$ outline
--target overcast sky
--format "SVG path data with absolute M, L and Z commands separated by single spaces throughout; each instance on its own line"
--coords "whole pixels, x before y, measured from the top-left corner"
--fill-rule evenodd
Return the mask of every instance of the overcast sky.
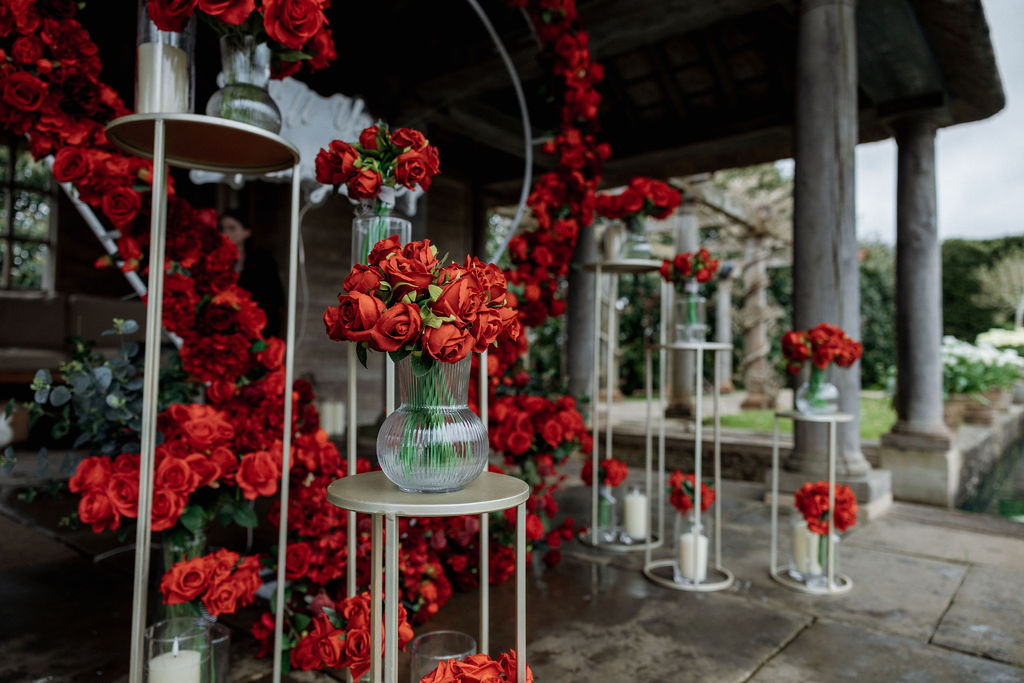
M 938 229 L 941 240 L 955 237 L 984 238 L 1024 233 L 1024 0 L 983 0 L 1006 100 L 1006 107 L 994 116 L 983 121 L 941 129 L 937 136 Z M 878 240 L 895 243 L 896 148 L 892 140 L 858 146 L 857 151 L 857 205 L 858 235 L 861 240 Z

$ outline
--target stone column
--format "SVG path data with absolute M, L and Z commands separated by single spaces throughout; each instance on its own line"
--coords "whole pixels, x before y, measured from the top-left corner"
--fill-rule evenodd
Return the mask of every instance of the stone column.
M 746 239 L 744 274 L 744 303 L 742 314 L 744 328 L 744 356 L 741 368 L 746 395 L 741 405 L 742 410 L 755 410 L 775 408 L 776 396 L 772 381 L 773 371 L 770 365 L 771 346 L 768 339 L 767 326 L 769 321 L 767 292 L 769 287 L 767 268 L 768 251 L 763 236 L 759 234 Z
M 892 471 L 894 493 L 902 499 L 942 505 L 954 505 L 960 481 L 961 454 L 953 446 L 951 435 L 943 420 L 941 343 L 942 323 L 941 253 L 937 234 L 935 162 L 935 125 L 924 116 L 898 122 L 895 127 L 898 149 L 897 206 L 896 311 L 897 343 L 897 422 L 890 433 L 882 436 L 880 453 L 883 465 Z
M 732 344 L 732 263 L 723 265 L 723 273 L 718 279 L 717 283 L 715 305 L 716 334 L 715 342 Z M 732 381 L 733 365 L 732 353 L 722 355 L 720 362 L 720 375 L 716 378 L 721 392 L 731 392 L 734 388 Z
M 799 8 L 795 137 L 795 162 L 793 277 L 793 327 L 804 330 L 824 321 L 838 325 L 854 339 L 860 339 L 860 306 L 854 187 L 855 147 L 857 140 L 857 62 L 854 0 L 802 0 Z M 809 473 L 823 473 L 826 466 L 827 432 L 818 425 L 797 424 L 794 452 L 787 462 L 788 469 Z M 837 472 L 845 476 L 865 475 L 871 468 L 860 450 L 859 419 L 840 427 Z M 859 415 L 859 363 L 847 370 L 832 370 L 830 379 L 841 391 L 841 411 Z
M 694 353 L 678 351 L 669 353 L 669 393 L 665 414 L 669 417 L 690 417 L 693 413 L 692 396 L 695 390 L 694 377 Z M 683 201 L 675 216 L 675 253 L 689 252 L 693 253 L 699 249 L 699 225 L 695 202 L 684 196 Z M 675 322 L 675 305 L 669 309 L 669 340 L 673 339 Z M 676 292 L 675 297 L 681 296 Z
M 594 236 L 594 224 L 579 229 L 577 245 L 573 257 L 568 279 L 569 283 L 567 310 L 567 357 L 569 393 L 579 401 L 590 394 L 592 386 L 593 356 L 597 341 L 594 337 L 594 286 L 595 274 L 582 269 L 582 265 L 598 260 Z

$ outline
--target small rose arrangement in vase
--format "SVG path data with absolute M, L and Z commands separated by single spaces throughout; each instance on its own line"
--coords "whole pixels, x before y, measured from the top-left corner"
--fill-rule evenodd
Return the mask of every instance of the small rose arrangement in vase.
M 711 257 L 707 249 L 702 248 L 694 253 L 685 252 L 677 254 L 670 260 L 663 260 L 659 271 L 664 281 L 673 285 L 677 294 L 676 327 L 677 341 L 703 341 L 706 336 L 707 326 L 705 320 L 704 298 L 699 296 L 699 285 L 710 281 L 719 268 L 719 261 Z
M 252 603 L 256 592 L 264 582 L 259 578 L 260 562 L 255 556 L 243 557 L 225 548 L 206 555 L 178 562 L 162 577 L 159 588 L 163 598 L 163 604 L 170 606 L 172 615 L 201 615 L 200 603 L 208 616 L 216 617 L 222 614 L 233 614 L 237 608 Z
M 860 358 L 863 350 L 861 343 L 854 341 L 839 327 L 825 323 L 821 323 L 807 331 L 790 331 L 783 335 L 781 346 L 783 354 L 787 361 L 787 371 L 792 374 L 798 373 L 808 359 L 812 363 L 809 381 L 799 388 L 796 395 L 796 404 L 799 411 L 812 414 L 824 414 L 836 412 L 838 408 L 839 392 L 835 386 L 825 381 L 825 373 L 829 365 L 834 362 L 839 367 L 848 368 Z
M 681 203 L 681 193 L 664 182 L 645 177 L 633 177 L 623 192 L 616 194 L 605 193 L 597 195 L 596 204 L 597 213 L 606 218 L 620 220 L 626 225 L 626 235 L 620 248 L 609 247 L 609 257 L 617 256 L 628 259 L 651 259 L 651 249 L 645 235 L 645 219 L 649 216 L 659 219 L 666 219 Z M 609 237 L 615 233 L 609 232 Z
M 419 683 L 469 683 L 474 682 L 501 683 L 506 681 L 517 682 L 517 658 L 515 649 L 501 654 L 499 660 L 495 660 L 485 653 L 475 654 L 460 660 L 443 660 L 435 670 L 420 679 Z M 525 671 L 526 683 L 531 683 L 534 679 L 531 669 L 526 664 Z
M 467 256 L 463 264 L 443 264 L 429 239 L 402 245 L 395 235 L 376 243 L 368 256 L 368 264 L 356 264 L 344 281 L 337 306 L 327 308 L 323 319 L 329 339 L 355 343 L 358 357 L 365 367 L 368 350 L 387 352 L 396 364 L 402 405 L 385 420 L 378 437 L 378 453 L 382 468 L 391 480 L 405 490 L 420 492 L 458 490 L 480 475 L 487 458 L 487 437 L 481 421 L 467 406 L 469 353 L 485 351 L 503 333 L 517 339 L 521 330 L 517 312 L 508 299 L 504 274 L 498 267 Z
M 598 513 L 596 524 L 600 529 L 601 541 L 610 542 L 617 540 L 619 536 L 618 523 L 615 512 L 617 501 L 613 494 L 612 490 L 622 484 L 628 476 L 628 467 L 623 461 L 613 458 L 606 458 L 599 461 L 598 468 L 599 472 Z M 583 482 L 588 486 L 593 486 L 593 468 L 592 459 L 588 458 L 583 464 L 580 475 Z
M 804 519 L 794 528 L 794 568 L 800 577 L 813 577 L 821 575 L 825 570 L 827 559 L 827 536 L 831 531 L 829 527 L 829 490 L 828 483 L 823 481 L 805 483 L 794 495 L 795 506 Z M 834 488 L 834 519 L 836 531 L 844 532 L 856 525 L 857 509 L 856 497 L 849 486 L 837 483 Z
M 440 172 L 438 151 L 421 132 L 411 128 L 400 128 L 393 131 L 384 123 L 378 123 L 363 130 L 355 143 L 334 140 L 318 153 L 315 162 L 317 182 L 334 187 L 335 192 L 343 191 L 357 206 L 357 216 L 353 246 L 353 262 L 366 264 L 370 249 L 380 241 L 397 232 L 401 239 L 408 240 L 408 222 L 403 219 L 389 219 L 395 202 L 395 191 L 397 187 L 428 190 L 434 176 Z M 405 227 L 405 235 L 395 229 L 395 220 L 402 221 Z
M 669 478 L 669 501 L 682 515 L 686 515 L 693 510 L 695 497 L 694 474 L 684 474 L 677 468 Z M 701 512 L 705 511 L 713 504 L 715 497 L 715 490 L 703 481 L 700 483 L 701 505 Z
M 321 600 L 316 614 L 311 620 L 303 615 L 300 624 L 288 623 L 292 638 L 297 636 L 297 643 L 291 651 L 290 660 L 292 667 L 300 670 L 347 669 L 351 672 L 352 680 L 358 680 L 370 670 L 371 642 L 370 636 L 371 618 L 371 598 L 369 592 L 363 592 L 355 596 L 345 598 L 336 603 Z M 407 620 L 407 614 L 403 605 L 398 605 L 398 648 L 403 651 L 407 643 L 412 640 L 414 633 Z

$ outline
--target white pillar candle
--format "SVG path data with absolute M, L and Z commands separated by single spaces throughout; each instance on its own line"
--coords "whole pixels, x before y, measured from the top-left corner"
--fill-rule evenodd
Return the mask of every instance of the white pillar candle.
M 170 652 L 159 655 L 149 660 L 148 665 L 148 683 L 200 683 L 201 677 L 201 657 L 199 652 L 194 650 L 180 650 L 176 653 Z
M 699 582 L 706 580 L 707 571 L 708 539 L 705 535 L 696 535 L 691 531 L 680 535 L 678 546 L 679 555 L 678 559 L 679 571 L 683 577 L 692 581 Z
M 161 42 L 146 42 L 138 45 L 138 51 L 136 109 L 136 113 L 188 113 L 188 99 L 189 79 L 187 55 L 184 50 Z
M 646 495 L 638 489 L 634 489 L 625 497 L 624 530 L 627 536 L 634 540 L 644 540 L 647 536 L 648 503 Z

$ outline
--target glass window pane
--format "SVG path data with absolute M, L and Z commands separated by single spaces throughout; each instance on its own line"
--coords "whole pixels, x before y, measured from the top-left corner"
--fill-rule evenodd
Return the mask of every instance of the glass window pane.
M 0 145 L 0 182 L 6 182 L 7 180 L 10 149 L 7 145 Z
M 36 162 L 29 151 L 23 150 L 18 153 L 15 165 L 15 173 L 14 182 L 45 190 L 49 187 L 50 174 L 46 166 L 42 161 Z
M 50 207 L 47 195 L 17 189 L 14 194 L 14 236 L 20 237 L 44 240 L 49 240 L 49 232 Z
M 49 255 L 49 248 L 46 244 L 18 242 L 13 242 L 11 269 L 11 287 L 25 289 L 41 289 L 43 282 L 43 275 L 45 271 L 46 261 Z

